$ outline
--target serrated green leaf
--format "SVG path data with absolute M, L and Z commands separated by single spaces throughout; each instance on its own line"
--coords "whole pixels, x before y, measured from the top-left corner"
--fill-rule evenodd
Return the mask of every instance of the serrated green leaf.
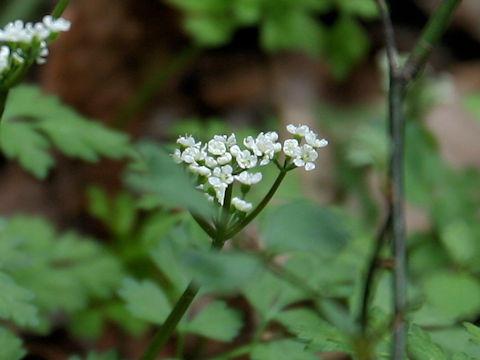
M 186 323 L 182 330 L 184 332 L 189 333 L 193 333 L 212 339 L 220 341 L 230 341 L 237 335 L 243 324 L 241 314 L 237 311 L 227 307 L 226 303 L 222 301 L 214 301 L 203 308 L 199 314 L 195 316 L 192 320 Z
M 31 123 L 5 120 L 0 124 L 1 128 L 0 135 L 0 146 L 5 155 L 11 159 L 17 159 L 24 168 L 32 173 L 39 178 L 44 178 L 47 174 L 49 170 L 54 164 L 54 160 L 48 152 L 50 145 L 48 140 L 34 128 Z
M 251 356 L 251 360 L 319 360 L 316 355 L 305 350 L 305 344 L 288 339 L 285 339 L 256 345 L 253 349 Z
M 423 287 L 427 301 L 440 312 L 444 315 L 456 319 L 460 319 L 477 314 L 480 310 L 480 282 L 474 277 L 467 274 L 443 271 L 439 271 L 425 278 Z
M 449 360 L 440 346 L 433 342 L 427 332 L 424 331 L 419 327 L 415 325 L 411 325 L 408 332 L 407 337 L 407 350 L 410 357 L 414 360 Z
M 327 58 L 329 62 L 331 71 L 336 78 L 342 80 L 348 75 L 354 65 L 363 59 L 368 49 L 368 38 L 363 28 L 350 16 L 341 16 L 333 26 L 328 30 L 328 34 L 326 42 L 326 50 Z
M 344 218 L 339 214 L 331 210 L 317 206 L 316 204 L 304 201 L 298 201 L 282 206 L 269 213 L 262 231 L 265 237 L 268 249 L 274 252 L 282 252 L 299 251 L 316 252 L 324 254 L 332 254 L 339 251 L 345 244 L 348 238 L 348 233 L 346 224 Z
M 351 352 L 352 350 L 349 340 L 341 334 L 339 330 L 329 324 L 321 318 L 312 310 L 305 308 L 298 308 L 289 310 L 282 311 L 274 318 L 285 326 L 287 330 L 297 336 L 301 340 L 305 340 L 310 343 L 309 347 L 314 347 L 316 351 L 321 351 L 328 352 L 332 351 Z
M 2 125 L 1 146 L 7 156 L 18 158 L 24 167 L 38 177 L 45 177 L 50 167 L 54 164 L 54 160 L 47 152 L 53 142 L 61 151 L 68 155 L 90 161 L 97 161 L 101 155 L 117 158 L 122 157 L 130 153 L 129 145 L 127 136 L 116 131 L 107 129 L 102 125 L 86 119 L 70 108 L 62 104 L 56 96 L 43 94 L 38 87 L 31 85 L 20 85 L 10 91 L 4 114 L 4 120 Z M 27 119 L 22 122 L 12 120 L 19 117 Z
M 161 324 L 169 314 L 171 307 L 167 298 L 161 288 L 151 281 L 147 280 L 140 282 L 131 278 L 126 278 L 123 282 L 121 289 L 119 291 L 120 296 L 126 303 L 127 308 L 134 316 L 152 323 Z
M 30 325 L 34 326 L 38 324 L 37 312 L 37 308 L 31 303 L 34 298 L 34 294 L 27 289 L 16 284 L 10 277 L 5 274 L 0 272 L 0 318 L 12 321 L 21 326 L 25 326 Z
M 0 327 L 0 338 L 1 360 L 20 360 L 26 355 L 26 351 L 22 348 L 22 340 L 3 327 Z
M 292 285 L 269 272 L 266 272 L 256 277 L 245 288 L 243 292 L 249 302 L 260 314 L 265 320 L 271 318 L 279 311 L 286 306 L 300 300 L 307 299 L 308 295 L 293 287 Z

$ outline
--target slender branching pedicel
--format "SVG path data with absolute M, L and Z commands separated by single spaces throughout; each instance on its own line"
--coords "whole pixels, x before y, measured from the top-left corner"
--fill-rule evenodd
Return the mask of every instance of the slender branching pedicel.
M 318 149 L 328 146 L 328 140 L 322 139 L 306 125 L 289 125 L 286 129 L 293 136 L 282 143 L 278 141 L 279 135 L 273 131 L 259 133 L 256 137 L 248 136 L 239 143 L 235 134 L 227 135 L 216 135 L 206 143 L 199 142 L 191 135 L 180 136 L 177 141 L 178 147 L 172 155 L 175 162 L 183 165 L 194 178 L 196 188 L 204 193 L 207 198 L 219 210 L 212 220 L 201 214 L 191 214 L 202 228 L 212 239 L 212 249 L 221 249 L 224 243 L 248 225 L 265 207 L 273 196 L 288 172 L 298 167 L 310 171 L 316 169 L 315 161 L 318 157 Z M 192 281 L 177 302 L 169 315 L 154 337 L 140 360 L 153 360 L 163 348 L 198 292 L 198 289 Z M 276 166 L 280 172 L 268 192 L 256 206 L 246 199 L 251 187 L 263 180 L 261 168 L 269 165 Z

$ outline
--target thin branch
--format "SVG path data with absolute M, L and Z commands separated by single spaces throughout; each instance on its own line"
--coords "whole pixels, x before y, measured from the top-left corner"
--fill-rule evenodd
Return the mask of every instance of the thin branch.
M 71 0 L 60 0 L 52 12 L 52 17 L 55 18 L 60 18 L 63 13 L 65 9 L 68 5 L 70 1 Z
M 423 68 L 431 54 L 432 51 L 437 44 L 444 33 L 457 6 L 460 4 L 461 0 L 444 0 L 439 5 L 431 16 L 424 29 L 414 48 L 411 52 L 403 71 L 403 77 L 406 82 L 413 80 Z
M 216 231 L 214 227 L 205 219 L 199 215 L 193 212 L 189 212 L 193 218 L 202 229 L 213 239 L 216 235 Z
M 392 69 L 395 73 L 399 72 L 400 67 L 398 59 L 398 54 L 396 44 L 395 35 L 392 22 L 390 17 L 388 8 L 384 0 L 375 0 L 379 11 L 383 27 L 386 47 L 386 51 L 388 63 L 391 65 Z
M 385 243 L 385 238 L 391 225 L 391 220 L 392 218 L 390 209 L 388 209 L 388 214 L 377 234 L 375 241 L 375 245 L 367 270 L 360 314 L 360 323 L 361 329 L 363 334 L 366 335 L 368 322 L 369 303 L 373 284 L 374 276 L 376 272 L 379 267 L 379 259 L 380 253 L 382 248 Z

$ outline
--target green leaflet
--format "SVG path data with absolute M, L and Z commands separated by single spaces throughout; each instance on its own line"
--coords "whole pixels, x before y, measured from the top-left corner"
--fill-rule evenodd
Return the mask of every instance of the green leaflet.
M 129 140 L 127 136 L 116 131 L 108 129 L 99 123 L 87 119 L 61 103 L 56 96 L 43 94 L 38 87 L 31 85 L 20 85 L 10 91 L 1 126 L 2 130 L 0 134 L 0 147 L 7 157 L 18 160 L 23 167 L 39 178 L 44 178 L 55 162 L 49 152 L 54 146 L 66 155 L 91 162 L 98 161 L 101 155 L 116 158 L 124 157 L 129 154 Z
M 26 355 L 26 351 L 22 347 L 22 340 L 3 327 L 0 327 L 0 345 L 2 360 L 20 360 Z

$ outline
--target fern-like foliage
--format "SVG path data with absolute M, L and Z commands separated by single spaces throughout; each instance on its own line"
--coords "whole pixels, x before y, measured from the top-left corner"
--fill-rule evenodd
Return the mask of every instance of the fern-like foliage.
M 97 162 L 102 155 L 113 158 L 120 158 L 129 154 L 129 139 L 125 134 L 109 129 L 99 123 L 89 120 L 62 103 L 57 96 L 43 94 L 37 86 L 31 85 L 21 85 L 11 90 L 9 95 L 0 130 L 0 149 L 8 158 L 18 160 L 22 167 L 39 178 L 44 178 L 55 163 L 54 159 L 50 151 L 54 147 L 68 156 L 81 159 L 90 162 Z

